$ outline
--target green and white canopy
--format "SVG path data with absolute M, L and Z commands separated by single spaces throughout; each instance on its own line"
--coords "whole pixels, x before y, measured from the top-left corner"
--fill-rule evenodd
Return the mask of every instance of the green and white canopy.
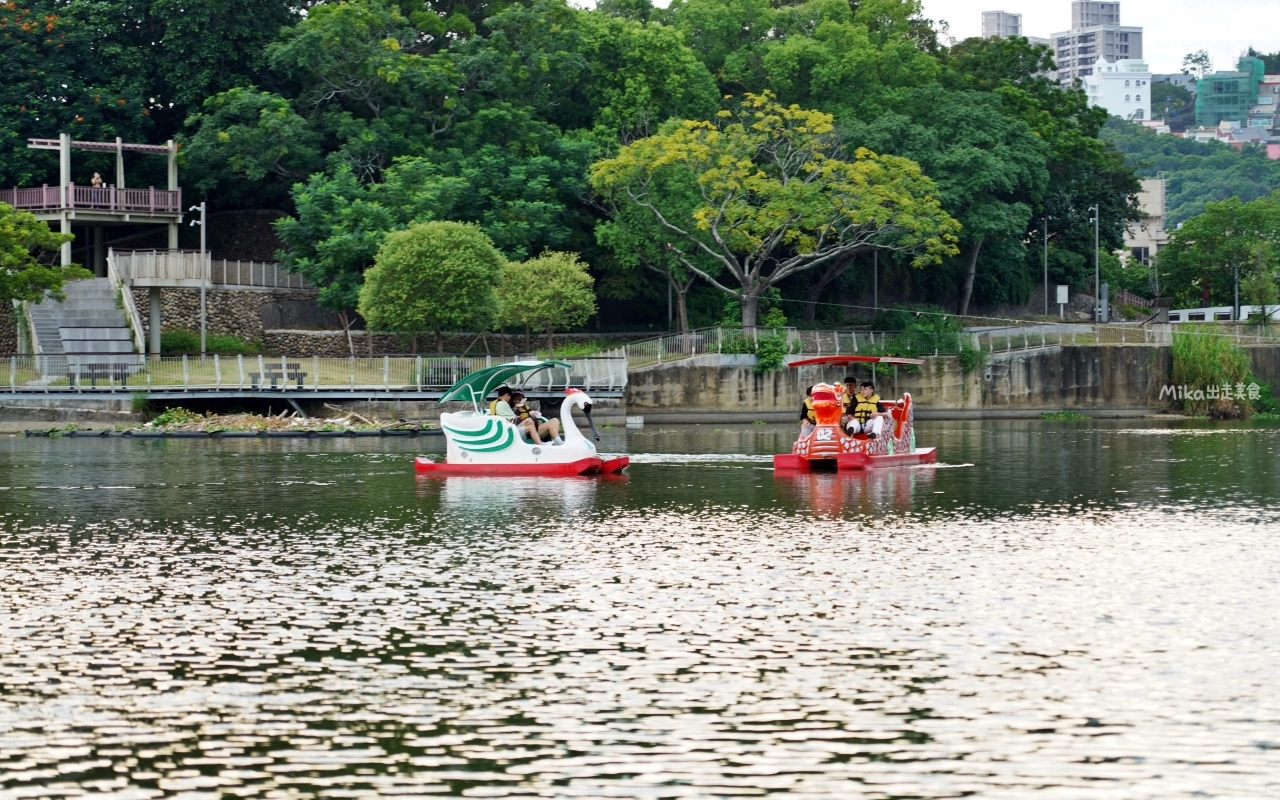
M 457 382 L 444 393 L 439 402 L 456 401 L 473 402 L 477 407 L 482 403 L 492 390 L 514 376 L 527 372 L 532 372 L 554 367 L 569 369 L 571 365 L 562 361 L 548 360 L 550 361 L 517 361 L 482 369 L 468 375 Z

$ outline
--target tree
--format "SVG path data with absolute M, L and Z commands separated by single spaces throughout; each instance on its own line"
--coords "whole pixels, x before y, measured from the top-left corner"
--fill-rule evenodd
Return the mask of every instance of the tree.
M 546 332 L 549 357 L 554 354 L 552 333 L 556 329 L 566 329 L 584 324 L 597 309 L 593 289 L 594 280 L 587 271 L 587 265 L 580 261 L 577 254 L 550 251 L 523 263 L 508 263 L 503 271 L 498 291 L 503 321 L 525 325 Z
M 435 331 L 438 351 L 443 352 L 442 330 L 487 330 L 495 323 L 498 311 L 496 291 L 505 260 L 478 226 L 452 222 L 428 222 L 389 234 L 378 251 L 373 267 L 368 270 L 359 296 L 358 309 L 372 329 L 408 333 Z
M 1175 85 L 1171 83 L 1163 82 L 1151 84 L 1151 103 L 1153 115 L 1160 112 L 1165 123 L 1169 125 L 1173 132 L 1183 132 L 1194 119 L 1194 96 L 1184 87 Z
M 250 87 L 238 87 L 205 99 L 201 112 L 190 115 L 185 123 L 197 132 L 183 143 L 182 156 L 184 164 L 196 171 L 195 185 L 204 192 L 238 178 L 251 182 L 260 193 L 267 178 L 275 178 L 278 183 L 301 180 L 321 167 L 319 135 L 284 97 Z
M 684 267 L 741 301 L 743 327 L 756 327 L 761 292 L 792 275 L 829 265 L 862 249 L 874 247 L 909 253 L 920 267 L 954 254 L 959 225 L 941 209 L 934 185 L 913 161 L 859 149 L 849 161 L 834 134 L 831 115 L 777 104 L 770 93 L 746 96 L 736 111 L 721 111 L 716 123 L 687 121 L 623 148 L 616 157 L 595 163 L 590 174 L 594 188 L 615 204 L 632 203 L 648 211 L 673 238 L 672 249 Z M 700 202 L 689 219 L 676 216 L 651 190 L 671 166 L 684 169 L 696 176 Z M 700 267 L 695 252 L 714 260 L 732 280 L 724 281 Z
M 1268 195 L 1280 189 L 1280 161 L 1269 160 L 1263 148 L 1248 145 L 1239 150 L 1219 142 L 1199 142 L 1181 137 L 1160 135 L 1139 126 L 1112 120 L 1103 131 L 1103 136 L 1124 154 L 1128 165 L 1142 177 L 1153 178 L 1160 172 L 1166 181 L 1166 229 L 1173 230 L 1178 224 L 1204 212 L 1207 203 L 1235 198 L 1248 202 Z
M 1009 114 L 1000 97 L 992 93 L 969 90 L 945 91 L 936 86 L 902 93 L 897 113 L 887 114 L 865 128 L 861 136 L 878 148 L 917 160 L 926 174 L 934 175 L 943 207 L 963 225 L 960 239 L 964 253 L 957 313 L 967 315 L 978 274 L 979 258 L 985 245 L 997 240 L 1020 241 L 1047 186 L 1050 148 L 1023 120 Z M 1001 253 L 992 267 L 1009 262 L 1009 253 Z
M 1234 300 L 1234 280 L 1238 273 L 1244 292 L 1251 286 L 1264 303 L 1270 296 L 1270 289 L 1280 262 L 1280 191 L 1270 196 L 1245 203 L 1236 198 L 1206 204 L 1205 212 L 1188 220 L 1172 234 L 1169 244 L 1158 254 L 1156 261 L 1162 277 L 1162 283 L 1178 302 L 1188 304 L 1232 304 Z
M 92 274 L 76 265 L 64 267 L 56 263 L 61 245 L 73 238 L 68 234 L 53 233 L 45 222 L 39 220 L 29 212 L 17 210 L 5 203 L 0 203 L 0 302 L 8 306 L 13 300 L 40 303 L 48 294 L 59 300 L 63 299 L 62 288 L 65 281 L 92 277 Z
M 599 223 L 596 228 L 596 240 L 611 252 L 599 290 L 602 294 L 620 299 L 635 293 L 637 285 L 644 283 L 643 276 L 635 274 L 643 270 L 661 277 L 662 284 L 654 296 L 670 291 L 675 303 L 676 328 L 682 332 L 689 331 L 688 294 L 698 276 L 682 265 L 670 243 L 670 232 L 646 209 L 631 203 L 619 205 L 608 204 L 607 210 L 611 218 Z M 666 176 L 654 180 L 650 190 L 659 206 L 682 218 L 691 218 L 700 198 L 695 177 L 684 170 L 669 170 Z M 718 273 L 719 263 L 698 252 L 690 252 L 690 257 L 695 258 L 704 272 Z
M 1267 54 L 1259 52 L 1249 47 L 1247 53 L 1248 57 L 1255 57 L 1261 59 L 1264 63 L 1264 69 L 1266 74 L 1280 74 L 1280 51 Z
M 1188 54 L 1183 58 L 1181 66 L 1184 73 L 1189 74 L 1193 74 L 1198 78 L 1202 78 L 1212 71 L 1212 61 L 1207 51 L 1202 49 Z

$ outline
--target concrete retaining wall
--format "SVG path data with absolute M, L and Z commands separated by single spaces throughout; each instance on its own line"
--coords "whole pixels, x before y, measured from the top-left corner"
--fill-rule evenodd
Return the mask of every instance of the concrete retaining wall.
M 629 375 L 626 413 L 658 422 L 673 422 L 711 413 L 723 421 L 779 420 L 797 418 L 805 389 L 815 383 L 840 381 L 847 375 L 875 382 L 883 395 L 896 396 L 911 392 L 923 417 L 938 412 L 958 412 L 961 417 L 991 412 L 1004 417 L 1009 412 L 1073 409 L 1137 411 L 1157 407 L 1160 387 L 1169 381 L 1169 348 L 1104 346 L 1100 347 L 1054 347 L 994 354 L 982 368 L 965 374 L 956 357 L 927 358 L 920 368 L 882 369 L 874 375 L 869 367 L 800 367 L 758 375 L 753 370 L 754 356 L 710 356 L 634 370 Z

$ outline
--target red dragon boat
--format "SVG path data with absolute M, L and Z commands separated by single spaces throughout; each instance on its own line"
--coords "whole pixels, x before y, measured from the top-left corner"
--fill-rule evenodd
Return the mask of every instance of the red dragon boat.
M 937 459 L 936 447 L 917 448 L 915 443 L 913 401 L 910 393 L 904 393 L 902 399 L 879 402 L 891 414 L 882 436 L 872 438 L 862 434 L 848 435 L 840 423 L 843 412 L 842 390 L 839 384 L 818 383 L 812 387 L 811 397 L 816 423 L 810 432 L 796 441 L 790 454 L 774 455 L 774 468 L 778 471 L 856 470 L 935 463 Z M 845 355 L 820 357 L 792 362 L 791 367 L 814 366 L 845 366 L 853 364 L 882 364 L 921 365 L 924 360 L 898 357 Z

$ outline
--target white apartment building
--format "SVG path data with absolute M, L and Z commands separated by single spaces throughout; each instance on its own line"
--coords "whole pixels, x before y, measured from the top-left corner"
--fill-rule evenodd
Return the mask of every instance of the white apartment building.
M 1090 104 L 1104 108 L 1112 115 L 1131 121 L 1149 120 L 1151 116 L 1150 103 L 1151 73 L 1147 64 L 1139 59 L 1122 59 L 1109 63 L 1099 56 L 1094 63 L 1090 75 L 1084 76 L 1081 80 L 1089 99 Z
M 982 16 L 982 38 L 1006 38 L 1022 35 L 1021 15 L 1002 11 L 983 11 Z
M 1140 60 L 1143 56 L 1143 33 L 1141 27 L 1120 25 L 1120 2 L 1100 2 L 1096 0 L 1072 0 L 1072 29 L 1052 34 L 1050 40 L 1058 70 L 1058 80 L 1065 86 L 1094 73 L 1094 66 L 1100 58 L 1109 63 L 1124 59 Z

